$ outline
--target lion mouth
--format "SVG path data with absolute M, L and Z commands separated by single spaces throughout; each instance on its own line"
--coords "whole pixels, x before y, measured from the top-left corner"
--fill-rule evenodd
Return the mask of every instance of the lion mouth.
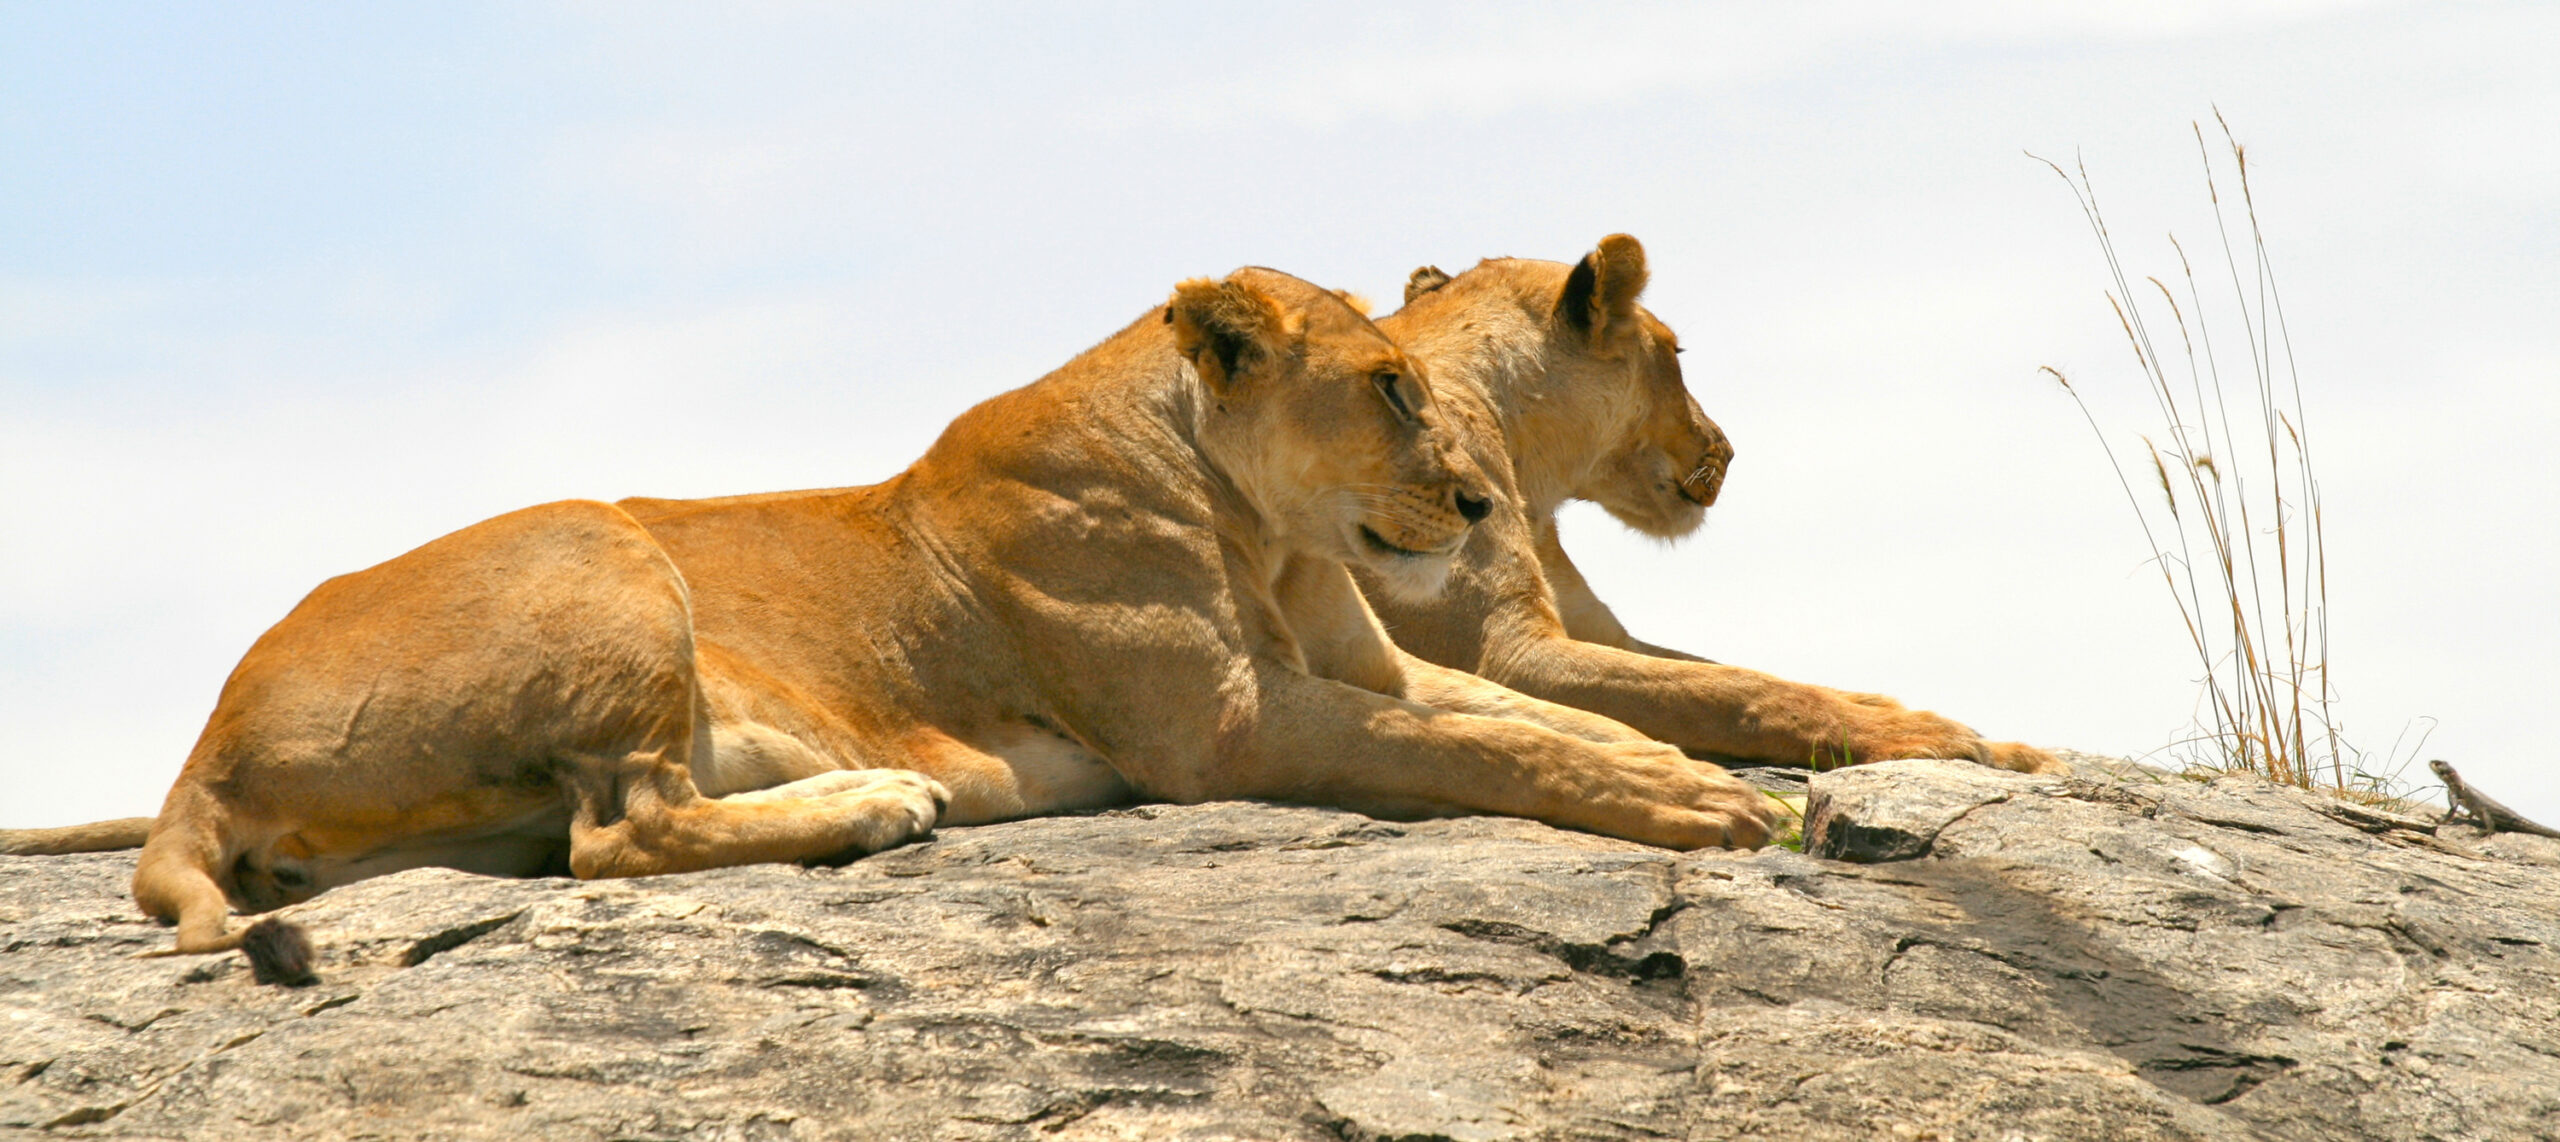
M 1389 542 L 1366 524 L 1357 526 L 1358 535 L 1370 549 L 1376 552 L 1401 558 L 1416 559 L 1430 558 L 1440 553 L 1405 548 Z
M 1675 488 L 1680 497 L 1700 507 L 1711 507 L 1720 489 L 1723 473 L 1720 466 L 1711 458 L 1702 462 L 1685 477 L 1675 483 Z
M 1363 523 L 1353 526 L 1358 538 L 1352 542 L 1359 550 L 1358 561 L 1368 569 L 1391 597 L 1417 602 L 1438 596 L 1444 588 L 1459 542 L 1454 540 L 1441 550 L 1416 550 L 1390 541 L 1369 525 Z

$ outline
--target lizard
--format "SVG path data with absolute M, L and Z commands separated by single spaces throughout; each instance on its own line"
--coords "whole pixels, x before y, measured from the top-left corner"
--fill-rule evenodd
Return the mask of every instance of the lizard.
M 2451 821 L 2459 817 L 2467 817 L 2486 833 L 2493 834 L 2500 831 L 2518 832 L 2560 838 L 2560 832 L 2530 820 L 2467 785 L 2449 763 L 2439 759 L 2428 762 L 2430 768 L 2445 785 L 2452 807 L 2444 820 Z

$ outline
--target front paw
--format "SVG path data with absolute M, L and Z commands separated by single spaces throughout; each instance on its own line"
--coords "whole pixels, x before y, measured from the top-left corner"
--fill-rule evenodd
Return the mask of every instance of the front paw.
M 1886 695 L 1860 692 L 1834 691 L 1836 697 L 1850 704 L 1876 710 L 1893 711 L 1901 711 L 1907 709 L 1898 700 Z
M 1649 788 L 1646 803 L 1635 806 L 1634 818 L 1606 831 L 1644 842 L 1682 850 L 1721 848 L 1755 849 L 1769 843 L 1786 814 L 1782 806 L 1757 788 L 1712 766 L 1700 765 L 1674 747 L 1648 742 L 1610 747 L 1632 771 L 1642 774 Z
M 2023 773 L 2055 775 L 2070 773 L 2069 765 L 2043 749 L 2015 742 L 1982 742 L 1983 754 L 1976 758 L 1989 766 Z
M 1887 710 L 1856 706 L 1841 710 L 1843 725 L 1832 747 L 1816 742 L 1815 769 L 1899 759 L 1920 758 L 1967 759 L 1991 765 L 1988 743 L 1969 727 L 1933 713 L 1896 708 Z
M 1964 725 L 1928 712 L 1898 711 L 1861 740 L 1853 740 L 1851 764 L 1906 758 L 1937 758 L 1971 760 L 1988 767 L 2033 774 L 2058 774 L 2068 772 L 2068 766 L 2049 752 L 2020 743 L 1987 741 Z

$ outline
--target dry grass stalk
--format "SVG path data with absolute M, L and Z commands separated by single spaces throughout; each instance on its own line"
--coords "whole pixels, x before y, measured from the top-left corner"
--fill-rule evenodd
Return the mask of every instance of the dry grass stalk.
M 2150 505 L 2135 488 L 2082 394 L 2056 368 L 2043 367 L 2075 401 L 2113 466 L 2177 608 L 2204 677 L 2198 735 L 2184 742 L 2191 763 L 2256 773 L 2293 784 L 2348 788 L 2383 784 L 2341 739 L 2331 681 L 2324 515 L 2297 372 L 2271 263 L 2255 210 L 2246 155 L 2217 109 L 2215 115 L 2236 170 L 2246 234 L 2235 248 L 2211 150 L 2198 122 L 2194 127 L 2237 321 L 2235 331 L 2249 360 L 2246 378 L 2227 385 L 2201 290 L 2186 252 L 2171 234 L 2187 304 L 2159 277 L 2146 278 L 2179 337 L 2175 358 L 2163 353 L 2154 341 L 2150 318 L 2132 290 L 2083 164 L 2075 173 L 2038 157 L 2069 185 L 2103 253 L 2112 284 L 2106 296 L 2150 389 L 2167 446 L 2143 437 L 2162 500 Z

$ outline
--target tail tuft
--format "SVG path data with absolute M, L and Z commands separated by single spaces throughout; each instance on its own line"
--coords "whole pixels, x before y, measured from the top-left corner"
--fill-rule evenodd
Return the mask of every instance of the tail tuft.
M 313 946 L 304 929 L 292 923 L 271 917 L 256 922 L 241 933 L 239 946 L 249 963 L 257 983 L 297 987 L 307 986 L 319 982 L 311 967 L 315 958 Z

